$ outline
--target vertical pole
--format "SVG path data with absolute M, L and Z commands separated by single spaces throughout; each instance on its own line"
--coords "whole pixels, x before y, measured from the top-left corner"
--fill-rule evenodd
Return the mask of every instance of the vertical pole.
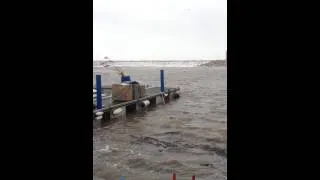
M 133 93 L 134 99 L 135 100 L 136 100 L 140 98 L 140 85 L 138 84 L 132 84 L 134 95 Z M 138 101 L 136 104 L 136 110 L 139 111 L 140 111 L 140 104 Z
M 164 92 L 164 70 L 160 70 L 160 78 L 161 88 L 161 92 Z
M 176 175 L 177 174 L 173 173 L 173 177 L 172 180 L 176 180 Z
M 101 85 L 101 75 L 96 75 L 96 82 L 97 98 L 97 109 L 102 109 L 102 97 L 101 93 L 102 95 L 101 90 L 102 90 Z

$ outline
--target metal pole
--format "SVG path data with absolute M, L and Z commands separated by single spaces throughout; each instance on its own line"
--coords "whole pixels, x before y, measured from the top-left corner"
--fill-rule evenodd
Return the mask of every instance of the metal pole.
M 164 92 L 164 70 L 160 70 L 160 78 L 161 88 L 161 92 Z
M 174 172 L 173 175 L 172 180 L 176 180 L 176 174 Z
M 101 90 L 102 90 L 101 86 L 102 88 L 101 81 L 101 75 L 96 75 L 96 84 L 97 96 L 96 100 L 97 98 L 97 109 L 102 109 L 102 95 Z

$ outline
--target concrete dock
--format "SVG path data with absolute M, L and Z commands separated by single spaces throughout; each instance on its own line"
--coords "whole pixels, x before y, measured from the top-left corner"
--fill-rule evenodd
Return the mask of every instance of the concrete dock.
M 164 78 L 164 71 L 160 69 L 160 87 L 156 87 L 146 88 L 143 97 L 139 93 L 139 86 L 135 85 L 133 87 L 133 92 L 134 92 L 132 100 L 126 101 L 114 101 L 112 98 L 112 88 L 109 86 L 103 86 L 101 82 L 101 75 L 96 75 L 96 84 L 94 85 L 96 89 L 96 95 L 93 99 L 93 104 L 97 106 L 93 108 L 93 119 L 98 120 L 105 121 L 110 120 L 112 115 L 116 115 L 121 113 L 125 107 L 125 112 L 132 111 L 139 111 L 144 109 L 149 106 L 154 106 L 160 103 L 165 104 L 171 100 L 176 99 L 180 97 L 179 92 L 180 88 L 175 88 L 165 87 Z

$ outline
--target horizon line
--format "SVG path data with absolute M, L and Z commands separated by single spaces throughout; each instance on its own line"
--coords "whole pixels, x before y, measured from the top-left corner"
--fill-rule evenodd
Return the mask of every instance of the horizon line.
M 172 60 L 165 60 L 161 59 L 163 60 L 159 59 L 161 60 L 158 59 L 154 60 L 149 60 L 151 59 L 147 60 L 142 60 L 144 59 L 140 60 L 126 60 L 120 59 L 122 60 L 118 59 L 112 59 L 114 60 L 106 59 L 100 59 L 102 60 L 97 59 L 93 59 L 93 61 L 226 61 L 226 59 L 218 59 L 214 60 L 216 59 L 202 60 L 195 60 L 197 59 L 191 60 L 178 59 Z

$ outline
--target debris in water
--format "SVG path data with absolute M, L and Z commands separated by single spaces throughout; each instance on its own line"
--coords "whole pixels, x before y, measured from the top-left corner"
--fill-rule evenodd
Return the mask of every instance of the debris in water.
M 107 153 L 111 152 L 110 147 L 109 149 L 109 145 L 106 145 L 104 149 L 100 149 L 96 151 Z

